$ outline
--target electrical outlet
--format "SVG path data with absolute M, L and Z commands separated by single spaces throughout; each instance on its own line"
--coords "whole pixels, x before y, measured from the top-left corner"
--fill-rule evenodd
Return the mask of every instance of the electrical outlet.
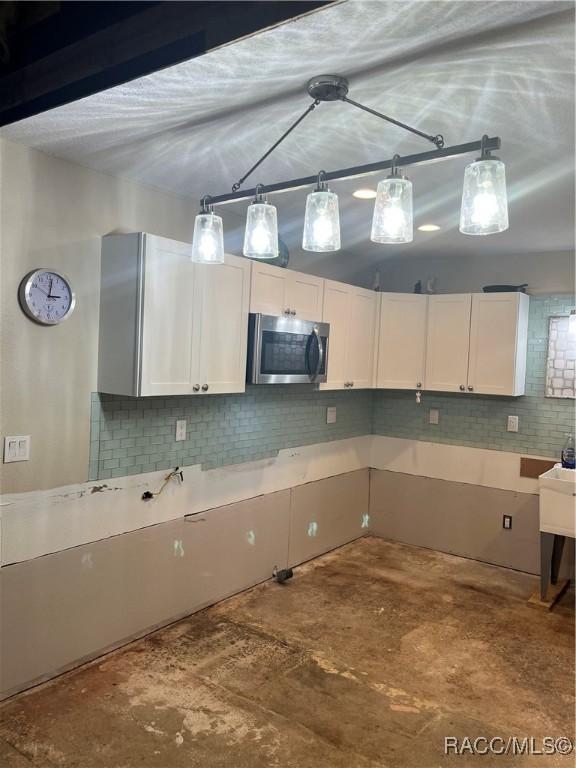
M 512 432 L 518 432 L 519 424 L 519 417 L 510 415 L 509 414 L 507 422 L 507 431 Z
M 429 423 L 431 424 L 438 425 L 439 423 L 439 409 L 435 408 L 430 408 L 429 413 Z
M 510 515 L 503 515 L 502 527 L 507 530 L 510 530 L 512 527 L 512 516 Z
M 30 435 L 26 436 L 6 436 L 4 439 L 4 455 L 3 462 L 7 463 L 23 461 L 28 461 L 30 456 Z
M 186 420 L 176 420 L 176 432 L 175 441 L 184 441 L 186 438 Z
M 326 423 L 328 424 L 332 424 L 336 423 L 337 419 L 337 411 L 336 407 L 327 407 L 326 412 Z

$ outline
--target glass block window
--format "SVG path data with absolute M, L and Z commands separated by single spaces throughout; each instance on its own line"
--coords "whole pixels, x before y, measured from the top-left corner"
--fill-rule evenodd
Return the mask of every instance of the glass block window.
M 576 360 L 576 332 L 571 325 L 569 316 L 555 316 L 550 318 L 546 380 L 546 397 L 576 398 L 575 376 Z

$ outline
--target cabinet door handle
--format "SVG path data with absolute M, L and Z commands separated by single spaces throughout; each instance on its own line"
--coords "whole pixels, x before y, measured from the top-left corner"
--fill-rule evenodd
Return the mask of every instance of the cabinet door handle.
M 466 388 L 465 387 L 462 383 L 459 387 L 459 390 L 463 392 L 464 392 Z
M 470 385 L 468 387 L 468 391 L 472 392 L 474 389 L 474 387 Z
M 204 384 L 203 386 L 202 384 L 202 391 L 207 392 L 209 388 L 209 386 L 208 384 Z
M 422 386 L 422 383 L 421 382 L 417 382 L 416 386 L 419 390 Z
M 199 384 L 195 384 L 193 387 L 193 391 L 196 392 L 198 392 L 200 390 L 200 386 Z

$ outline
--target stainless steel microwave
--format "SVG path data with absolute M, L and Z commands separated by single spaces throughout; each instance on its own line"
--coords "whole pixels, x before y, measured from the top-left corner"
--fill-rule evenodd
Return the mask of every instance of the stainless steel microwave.
M 322 383 L 326 381 L 328 356 L 329 324 L 313 322 L 290 317 L 249 314 L 247 382 L 256 384 Z

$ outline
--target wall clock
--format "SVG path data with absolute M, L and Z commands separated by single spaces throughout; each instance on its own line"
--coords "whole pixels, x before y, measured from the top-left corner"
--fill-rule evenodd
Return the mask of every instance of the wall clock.
M 43 325 L 56 325 L 68 318 L 74 309 L 76 299 L 68 278 L 57 272 L 44 268 L 31 271 L 22 280 L 19 287 L 18 296 L 20 305 L 25 314 L 34 321 Z

